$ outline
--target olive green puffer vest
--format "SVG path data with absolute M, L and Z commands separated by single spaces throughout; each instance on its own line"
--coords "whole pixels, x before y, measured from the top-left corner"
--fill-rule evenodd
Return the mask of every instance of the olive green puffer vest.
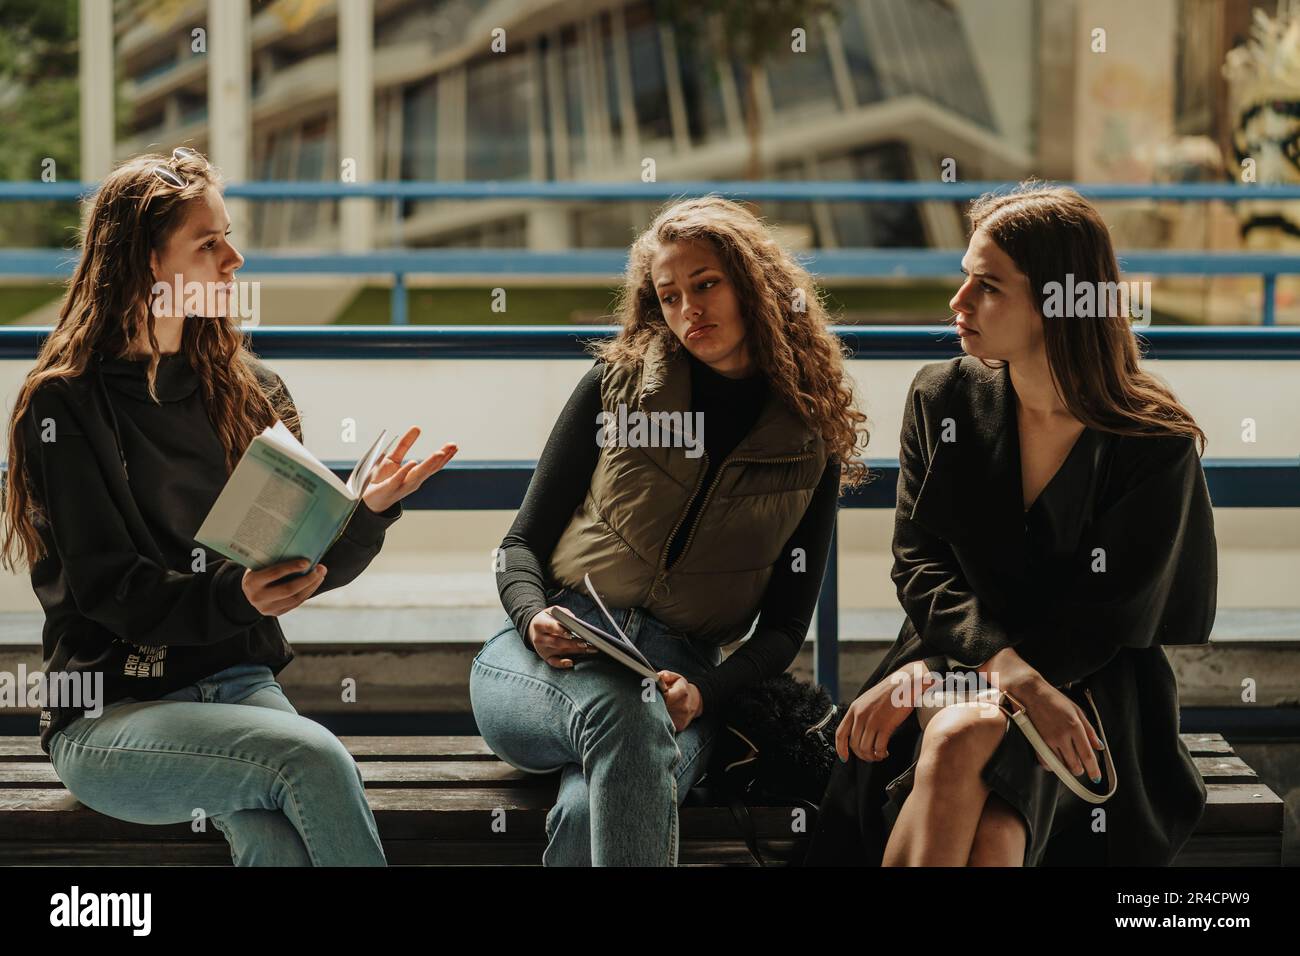
M 548 571 L 552 581 L 585 594 L 584 572 L 610 606 L 644 608 L 670 627 L 713 644 L 727 644 L 748 634 L 776 562 L 793 558 L 780 552 L 806 511 L 828 459 L 823 439 L 786 408 L 777 394 L 770 392 L 756 423 L 721 465 L 707 490 L 693 528 L 680 531 L 688 536 L 674 564 L 665 568 L 668 546 L 706 472 L 707 454 L 689 458 L 685 447 L 624 447 L 613 441 L 602 447 L 586 496 L 569 521 L 551 555 Z M 690 412 L 691 400 L 690 361 L 682 348 L 665 357 L 662 346 L 652 346 L 640 367 L 607 367 L 601 386 L 603 410 L 616 415 L 621 402 L 628 412 Z

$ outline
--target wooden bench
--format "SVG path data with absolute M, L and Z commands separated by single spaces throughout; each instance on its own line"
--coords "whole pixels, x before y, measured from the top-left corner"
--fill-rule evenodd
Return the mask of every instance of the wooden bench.
M 495 757 L 478 736 L 346 736 L 341 738 L 358 763 L 390 864 L 499 865 L 539 864 L 545 840 L 544 819 L 553 801 L 558 776 L 521 773 Z M 229 848 L 215 826 L 195 834 L 188 823 L 150 827 L 116 820 L 82 806 L 63 787 L 35 737 L 0 737 L 0 864 L 146 865 L 230 864 Z M 1280 864 L 1284 805 L 1218 734 L 1183 734 L 1206 783 L 1209 802 L 1197 832 L 1182 852 L 1175 865 L 1276 865 Z M 680 818 L 680 864 L 753 865 L 726 807 L 710 805 L 699 789 L 688 796 Z M 785 806 L 751 809 L 761 849 L 770 862 L 779 862 L 795 851 L 797 837 L 791 831 L 791 810 Z

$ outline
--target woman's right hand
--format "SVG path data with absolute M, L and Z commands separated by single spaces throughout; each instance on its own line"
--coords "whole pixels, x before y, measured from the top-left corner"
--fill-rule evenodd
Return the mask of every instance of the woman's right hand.
M 292 559 L 258 570 L 245 570 L 242 581 L 243 591 L 250 604 L 262 614 L 268 616 L 281 615 L 295 608 L 312 596 L 324 580 L 328 569 L 320 563 L 312 573 L 282 581 L 288 575 L 304 571 L 310 564 L 309 559 Z
M 574 659 L 598 653 L 597 649 L 584 642 L 575 639 L 549 614 L 558 606 L 552 605 L 534 615 L 528 626 L 528 640 L 534 651 L 549 665 L 559 670 L 574 667 Z
M 888 742 L 893 733 L 915 707 L 922 677 L 925 672 L 924 662 L 918 661 L 895 672 L 866 690 L 849 706 L 836 732 L 835 749 L 841 761 L 847 761 L 850 749 L 861 761 L 873 762 L 888 757 Z M 913 685 L 904 691 L 904 705 L 894 704 L 893 695 L 900 682 Z

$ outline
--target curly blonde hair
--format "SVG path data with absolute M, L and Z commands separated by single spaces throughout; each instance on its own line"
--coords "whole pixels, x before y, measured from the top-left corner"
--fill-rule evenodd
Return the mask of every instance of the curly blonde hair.
M 610 365 L 641 364 L 649 346 L 657 340 L 667 356 L 683 348 L 663 317 L 650 272 L 653 259 L 664 245 L 684 241 L 703 241 L 712 245 L 736 291 L 750 352 L 762 374 L 791 411 L 822 436 L 828 450 L 841 461 L 840 492 L 861 484 L 867 474 L 860 453 L 869 440 L 865 414 L 856 407 L 852 383 L 843 366 L 847 350 L 833 330 L 822 296 L 806 269 L 775 241 L 765 224 L 742 206 L 715 194 L 667 204 L 631 246 L 625 277 L 614 311 L 621 328 L 616 337 L 591 344 L 591 351 Z

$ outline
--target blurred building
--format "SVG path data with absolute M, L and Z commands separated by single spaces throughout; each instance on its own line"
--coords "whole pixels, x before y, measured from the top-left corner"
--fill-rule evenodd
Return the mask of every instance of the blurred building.
M 704 30 L 677 29 L 650 0 L 373 0 L 373 161 L 374 179 L 639 181 L 644 158 L 654 158 L 658 180 L 744 178 L 749 163 L 745 87 L 738 64 L 720 62 Z M 1039 0 L 836 0 L 833 12 L 806 24 L 806 52 L 783 49 L 758 80 L 755 99 L 764 176 L 786 179 L 936 179 L 946 158 L 961 179 L 1016 178 L 1032 169 Z M 249 13 L 250 179 L 331 180 L 339 176 L 339 84 L 356 82 L 340 73 L 339 5 L 331 0 L 253 1 Z M 130 0 L 118 0 L 116 64 L 127 87 L 131 136 L 115 144 L 118 157 L 185 142 L 207 151 L 210 141 L 207 53 L 192 53 L 194 30 L 203 28 L 209 14 L 207 2 L 150 4 L 148 16 L 134 16 Z M 427 202 L 376 203 L 375 245 L 561 248 L 625 245 L 651 208 L 628 203 Z M 953 205 L 771 203 L 762 212 L 781 223 L 791 244 L 829 247 L 954 245 L 964 241 L 960 211 Z M 336 202 L 253 203 L 251 246 L 337 246 L 340 216 Z M 495 28 L 504 29 L 505 52 L 490 48 Z

